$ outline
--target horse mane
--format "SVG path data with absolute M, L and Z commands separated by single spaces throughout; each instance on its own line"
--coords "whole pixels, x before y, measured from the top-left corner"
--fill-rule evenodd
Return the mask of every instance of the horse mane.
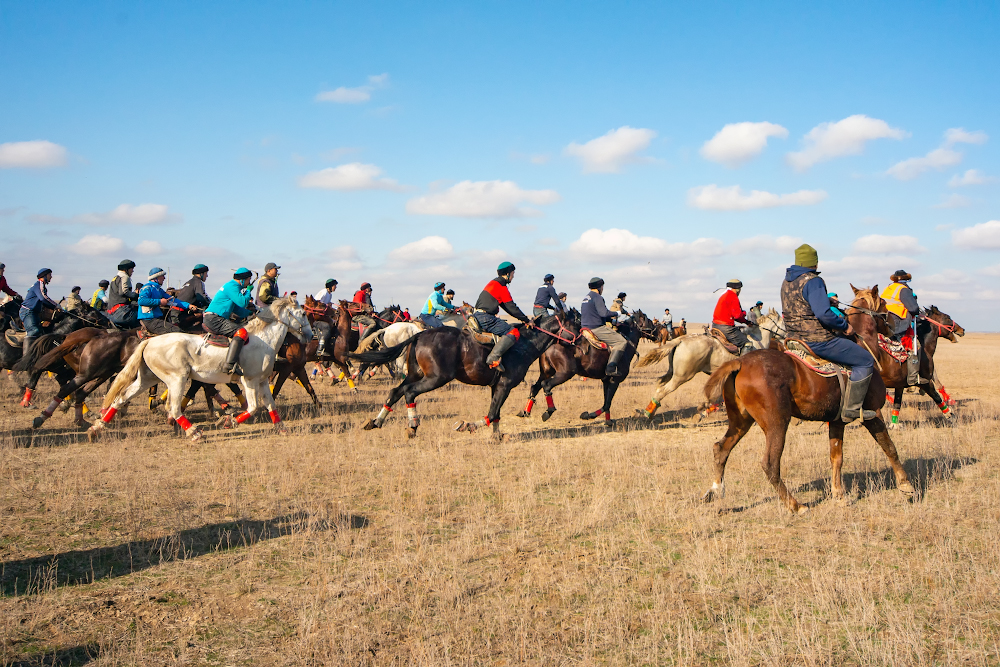
M 298 305 L 296 301 L 293 297 L 282 297 L 274 300 L 267 308 L 259 310 L 256 318 L 252 319 L 245 327 L 248 333 L 253 334 L 259 334 L 270 324 L 278 320 L 283 312 Z

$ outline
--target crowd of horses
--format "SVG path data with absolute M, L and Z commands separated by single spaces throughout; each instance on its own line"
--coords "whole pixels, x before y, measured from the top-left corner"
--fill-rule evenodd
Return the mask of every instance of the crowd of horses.
M 363 429 L 381 428 L 401 397 L 406 399 L 408 437 L 415 437 L 420 423 L 416 408 L 417 397 L 454 381 L 492 388 L 488 413 L 481 420 L 457 422 L 455 431 L 472 431 L 489 425 L 499 438 L 501 410 L 511 392 L 523 381 L 536 360 L 539 374 L 518 417 L 529 419 L 540 390 L 547 404 L 540 418 L 546 422 L 556 410 L 553 390 L 575 376 L 602 380 L 603 402 L 597 410 L 579 415 L 586 420 L 601 417 L 610 427 L 612 402 L 619 386 L 626 380 L 642 338 L 659 344 L 638 361 L 638 367 L 667 362 L 646 409 L 636 412 L 651 421 L 663 398 L 700 373 L 710 374 L 702 414 L 724 403 L 730 428 L 715 446 L 716 479 L 704 498 L 707 502 L 724 494 L 723 476 L 728 455 L 755 422 L 761 426 L 768 441 L 763 466 L 782 501 L 795 513 L 804 509 L 786 489 L 779 472 L 786 431 L 793 419 L 828 422 L 834 496 L 845 494 L 840 477 L 844 424 L 839 418 L 841 387 L 836 377 L 824 377 L 784 351 L 784 320 L 772 309 L 749 331 L 756 350 L 739 359 L 712 335 L 679 333 L 673 338 L 638 309 L 617 326 L 629 343 L 620 378 L 605 376 L 609 350 L 581 328 L 578 311 L 539 316 L 522 327 L 519 343 L 504 355 L 504 373 L 487 366 L 491 337 L 466 326 L 473 308 L 466 304 L 435 329 L 409 320 L 397 305 L 373 315 L 377 325 L 361 340 L 354 320 L 357 305 L 342 301 L 334 307 L 306 297 L 303 305 L 288 296 L 259 311 L 247 328 L 253 336 L 241 355 L 242 377 L 223 375 L 224 343 L 202 333 L 197 315 L 180 323 L 188 333 L 142 337 L 137 329 L 119 330 L 99 311 L 42 311 L 49 332 L 33 341 L 25 354 L 17 337 L 17 301 L 4 304 L 0 332 L 0 367 L 25 374 L 22 407 L 30 407 L 40 376 L 51 372 L 60 389 L 32 423 L 39 430 L 61 405 L 75 404 L 75 422 L 96 437 L 118 412 L 147 390 L 151 407 L 164 400 L 170 423 L 196 441 L 204 434 L 184 416 L 185 408 L 201 389 L 218 427 L 234 428 L 265 406 L 276 429 L 285 430 L 274 401 L 288 377 L 295 378 L 319 406 L 306 366 L 313 361 L 336 381 L 344 380 L 351 387 L 381 365 L 395 381 L 378 414 L 364 423 Z M 863 423 L 889 458 L 901 492 L 913 493 L 882 416 L 887 388 L 895 388 L 893 410 L 898 412 L 906 385 L 906 367 L 885 348 L 886 308 L 876 288 L 857 290 L 847 313 L 859 342 L 876 356 L 877 380 L 872 382 L 864 406 L 877 414 Z M 965 332 L 948 316 L 932 306 L 919 322 L 922 388 L 950 418 L 949 398 L 937 380 L 932 357 L 940 337 L 954 341 Z M 93 424 L 86 419 L 86 397 L 110 380 L 99 417 Z M 226 383 L 240 407 L 231 406 L 214 387 Z M 157 398 L 160 383 L 167 389 Z

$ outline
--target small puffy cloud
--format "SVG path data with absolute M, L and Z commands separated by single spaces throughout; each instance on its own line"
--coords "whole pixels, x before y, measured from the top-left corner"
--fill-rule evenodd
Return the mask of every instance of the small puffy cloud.
M 180 221 L 180 215 L 171 214 L 167 205 L 148 203 L 139 205 L 122 204 L 107 212 L 81 214 L 66 218 L 57 216 L 41 215 L 28 215 L 28 221 L 45 224 L 117 225 L 149 226 Z
M 823 123 L 815 127 L 806 134 L 803 141 L 804 145 L 802 151 L 789 153 L 785 156 L 789 164 L 797 171 L 803 171 L 818 163 L 838 157 L 861 154 L 867 141 L 885 138 L 899 140 L 907 136 L 903 130 L 891 127 L 884 121 L 858 114 L 839 121 Z
M 367 85 L 352 88 L 346 87 L 339 87 L 334 90 L 322 92 L 316 95 L 316 101 L 323 102 L 329 102 L 341 104 L 355 104 L 367 102 L 371 99 L 371 93 L 376 89 L 385 86 L 390 76 L 386 73 L 379 75 L 369 76 Z
M 99 235 L 95 234 L 85 236 L 69 247 L 70 251 L 76 254 L 88 256 L 98 256 L 120 252 L 124 247 L 124 243 L 122 239 L 106 235 Z
M 1000 277 L 1000 264 L 996 264 L 982 269 L 977 272 L 982 275 L 994 277 Z
M 980 145 L 984 143 L 988 140 L 988 135 L 982 131 L 969 132 L 961 128 L 950 128 L 945 133 L 945 146 L 952 146 L 958 143 Z
M 0 168 L 45 168 L 63 166 L 67 161 L 67 151 L 65 147 L 48 141 L 40 140 L 36 141 L 14 142 L 0 144 Z
M 784 206 L 796 206 L 817 204 L 827 198 L 827 192 L 820 190 L 802 190 L 787 194 L 778 194 L 757 190 L 744 194 L 739 186 L 720 187 L 713 184 L 692 188 L 688 192 L 688 206 L 706 210 L 746 210 Z
M 764 252 L 788 252 L 792 251 L 803 243 L 803 238 L 784 235 L 785 236 L 774 237 L 767 235 L 760 235 L 735 242 L 729 247 L 729 252 L 733 254 L 742 254 Z
M 564 149 L 565 154 L 580 159 L 584 172 L 607 173 L 619 172 L 626 164 L 644 161 L 637 153 L 647 148 L 657 133 L 649 129 L 624 126 L 583 144 L 571 143 Z
M 313 188 L 344 191 L 373 190 L 402 190 L 401 186 L 393 179 L 381 178 L 382 170 L 374 165 L 355 162 L 307 173 L 299 179 L 299 186 L 305 188 Z
M 555 190 L 524 190 L 512 181 L 463 181 L 452 186 L 441 192 L 433 193 L 412 199 L 406 205 L 407 213 L 419 215 L 439 215 L 476 218 L 500 218 L 533 217 L 542 214 L 537 209 L 521 206 L 521 204 L 547 205 L 560 201 L 560 195 Z
M 952 241 L 955 246 L 967 249 L 1000 249 L 1000 220 L 992 220 L 969 227 L 958 229 L 952 231 Z
M 919 243 L 916 237 L 905 235 L 896 236 L 876 234 L 860 237 L 853 245 L 854 253 L 877 254 L 889 254 L 893 253 L 904 254 L 910 254 L 921 253 L 927 251 Z
M 356 248 L 348 245 L 333 248 L 326 254 L 333 260 L 326 265 L 332 270 L 343 272 L 356 271 L 362 269 L 364 265 Z
M 969 206 L 971 202 L 968 198 L 957 194 L 952 194 L 944 198 L 941 203 L 933 206 L 933 208 L 943 209 L 960 208 Z
M 951 149 L 942 147 L 932 150 L 924 156 L 907 159 L 899 162 L 888 169 L 886 173 L 900 180 L 912 180 L 928 170 L 936 170 L 940 171 L 959 164 L 963 157 L 962 153 Z
M 389 259 L 397 261 L 417 262 L 436 261 L 452 258 L 453 254 L 453 247 L 447 239 L 441 236 L 428 236 L 395 249 L 388 253 Z
M 705 257 L 721 255 L 725 249 L 723 243 L 717 239 L 701 238 L 689 243 L 671 243 L 655 237 L 639 236 L 629 230 L 613 228 L 605 230 L 595 229 L 586 230 L 569 248 L 570 252 L 583 258 L 593 260 L 625 260 L 647 258 L 687 258 L 693 256 Z
M 732 168 L 737 167 L 760 154 L 766 146 L 769 137 L 787 138 L 788 130 L 782 126 L 768 122 L 741 122 L 726 125 L 701 147 L 700 153 L 706 159 Z
M 134 251 L 141 255 L 156 255 L 163 252 L 162 246 L 159 242 L 150 240 L 144 240 L 135 246 Z
M 980 185 L 995 182 L 997 179 L 986 174 L 979 170 L 974 169 L 970 169 L 960 176 L 956 174 L 948 181 L 948 186 L 953 188 Z

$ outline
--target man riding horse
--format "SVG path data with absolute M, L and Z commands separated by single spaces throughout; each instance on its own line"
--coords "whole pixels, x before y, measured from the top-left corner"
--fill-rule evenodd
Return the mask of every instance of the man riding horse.
M 109 317 L 116 326 L 125 329 L 134 328 L 137 324 L 137 310 L 136 301 L 139 295 L 133 288 L 131 277 L 136 265 L 131 259 L 124 259 L 118 265 L 118 272 L 111 282 L 107 290 L 107 304 Z
M 860 417 L 863 403 L 870 383 L 874 368 L 874 359 L 868 351 L 848 338 L 855 333 L 846 318 L 833 312 L 825 283 L 817 271 L 818 251 L 805 243 L 795 250 L 795 264 L 787 268 L 780 292 L 784 320 L 788 339 L 797 339 L 806 343 L 814 353 L 824 359 L 851 367 L 851 374 L 847 384 L 841 417 L 843 423 L 848 423 Z
M 440 320 L 444 314 L 454 313 L 457 309 L 444 298 L 445 286 L 445 282 L 437 282 L 434 286 L 432 293 L 427 298 L 419 315 L 419 320 L 430 328 L 437 328 L 445 325 Z
M 185 282 L 175 293 L 176 298 L 202 309 L 207 307 L 211 300 L 208 296 L 205 285 L 209 271 L 209 267 L 203 264 L 196 264 L 192 270 L 192 277 Z
M 533 315 L 536 317 L 547 314 L 549 310 L 565 313 L 565 307 L 558 294 L 554 289 L 554 275 L 548 274 L 543 277 L 543 285 L 538 288 L 533 305 Z
M 750 325 L 748 321 L 738 298 L 744 284 L 738 279 L 734 279 L 727 282 L 725 291 L 717 302 L 713 315 L 713 328 L 723 333 L 726 339 L 736 347 L 740 356 L 754 349 L 745 332 L 740 328 L 736 326 L 737 322 Z
M 195 309 L 194 305 L 185 301 L 169 295 L 162 287 L 166 277 L 165 271 L 158 267 L 153 267 L 149 273 L 148 280 L 139 292 L 137 301 L 139 308 L 138 320 L 144 332 L 152 336 L 160 334 L 180 332 L 181 328 L 174 323 L 166 320 L 163 310 L 173 307 L 183 308 L 190 311 Z
M 899 269 L 890 278 L 891 284 L 884 289 L 880 296 L 886 303 L 889 314 L 889 326 L 892 337 L 897 340 L 903 338 L 908 331 L 913 327 L 912 342 L 907 361 L 907 382 L 911 387 L 927 381 L 919 377 L 919 365 L 918 342 L 915 329 L 915 323 L 919 310 L 916 296 L 908 284 L 912 277 L 906 270 Z
M 504 261 L 497 268 L 497 276 L 484 287 L 476 302 L 473 316 L 483 331 L 497 335 L 499 339 L 486 359 L 488 367 L 503 373 L 502 357 L 505 352 L 515 345 L 520 337 L 520 331 L 497 316 L 500 308 L 516 319 L 526 324 L 530 323 L 529 319 L 519 308 L 513 300 L 507 287 L 513 279 L 516 268 L 512 263 Z
M 204 315 L 203 326 L 209 332 L 225 336 L 230 339 L 229 347 L 223 371 L 228 375 L 244 375 L 238 363 L 240 352 L 250 336 L 242 324 L 252 312 L 253 302 L 253 295 L 249 287 L 252 274 L 249 269 L 241 267 L 234 273 L 233 278 L 222 286 L 213 298 Z
M 42 268 L 37 273 L 37 280 L 28 290 L 19 310 L 19 315 L 26 333 L 23 343 L 22 353 L 26 356 L 33 340 L 43 334 L 39 317 L 40 311 L 43 305 L 58 311 L 60 306 L 48 296 L 47 287 L 52 278 L 52 270 L 47 268 Z
M 338 281 L 332 278 L 326 280 L 324 288 L 318 300 L 322 303 L 328 306 L 332 306 L 333 294 L 336 290 L 338 285 Z
M 376 326 L 376 323 L 372 316 L 375 312 L 375 308 L 371 299 L 372 287 L 370 283 L 364 282 L 354 296 L 351 303 L 360 304 L 354 307 L 358 309 L 352 317 L 352 321 L 358 325 L 358 341 L 363 340 L 367 330 Z
M 260 279 L 257 290 L 257 307 L 262 308 L 271 304 L 275 299 L 279 297 L 279 291 L 277 281 L 278 271 L 281 267 L 273 262 L 269 262 L 265 266 L 264 274 Z
M 583 300 L 581 307 L 581 328 L 590 330 L 596 338 L 609 347 L 610 353 L 604 375 L 611 377 L 619 377 L 623 374 L 618 368 L 618 363 L 626 351 L 628 341 L 609 324 L 619 316 L 614 312 L 610 311 L 607 307 L 603 298 L 604 280 L 598 277 L 593 277 L 588 284 L 590 290 Z

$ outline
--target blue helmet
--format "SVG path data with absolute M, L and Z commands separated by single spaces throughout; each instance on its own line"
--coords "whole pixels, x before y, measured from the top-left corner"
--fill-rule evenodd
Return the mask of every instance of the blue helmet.
M 233 277 L 238 280 L 241 279 L 249 278 L 252 276 L 252 272 L 248 268 L 242 267 L 235 272 Z
M 434 288 L 435 291 L 443 289 L 445 287 L 445 283 L 443 282 L 439 282 L 435 283 Z

